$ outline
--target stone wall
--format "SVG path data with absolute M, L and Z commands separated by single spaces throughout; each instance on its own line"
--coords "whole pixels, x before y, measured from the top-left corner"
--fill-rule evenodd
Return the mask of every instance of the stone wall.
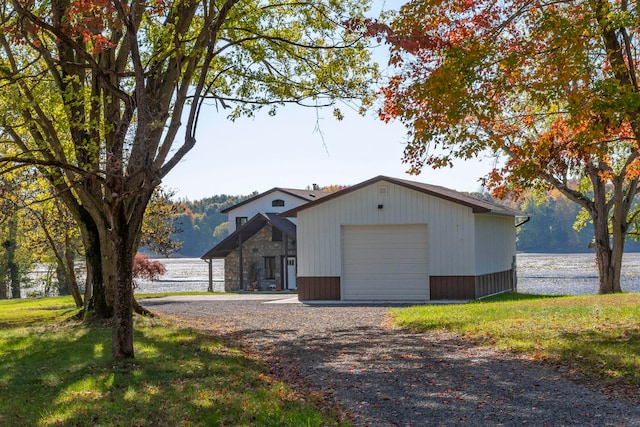
M 243 258 L 243 287 L 245 291 L 251 287 L 261 290 L 269 290 L 271 284 L 280 289 L 284 284 L 282 259 L 285 255 L 285 245 L 288 249 L 288 256 L 296 256 L 296 243 L 283 234 L 282 241 L 272 242 L 272 226 L 268 224 L 242 244 Z M 234 291 L 241 290 L 240 283 L 240 257 L 238 248 L 225 257 L 225 291 Z M 264 257 L 275 256 L 275 279 L 265 280 Z

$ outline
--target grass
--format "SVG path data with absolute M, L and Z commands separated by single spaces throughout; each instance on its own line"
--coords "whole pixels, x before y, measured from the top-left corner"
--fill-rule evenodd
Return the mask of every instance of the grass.
M 23 426 L 152 426 L 308 426 L 343 425 L 337 413 L 322 407 L 318 399 L 297 393 L 286 385 L 269 377 L 263 365 L 217 339 L 191 330 L 178 328 L 161 320 L 137 317 L 135 321 L 135 361 L 115 364 L 110 355 L 111 328 L 107 325 L 87 325 L 70 319 L 76 311 L 70 298 L 48 298 L 36 300 L 18 300 L 0 301 L 0 425 Z
M 561 364 L 592 378 L 604 379 L 610 383 L 636 389 L 640 384 L 640 294 L 626 294 L 567 297 L 508 293 L 463 305 L 433 306 L 419 306 L 392 310 L 395 325 L 421 331 L 439 330 L 456 332 L 469 339 L 503 349 L 526 355 L 537 360 Z
M 21 326 L 38 325 L 44 325 L 59 322 L 78 312 L 73 301 L 70 297 L 53 297 L 44 299 L 22 299 L 0 300 L 0 330 Z

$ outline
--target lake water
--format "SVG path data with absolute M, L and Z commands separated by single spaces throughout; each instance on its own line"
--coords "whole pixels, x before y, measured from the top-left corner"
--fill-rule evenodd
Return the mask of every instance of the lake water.
M 598 277 L 593 253 L 586 254 L 517 254 L 518 292 L 535 293 L 579 295 L 598 293 Z M 167 292 L 190 291 L 206 291 L 208 284 L 208 264 L 203 260 L 195 258 L 160 259 L 167 269 L 167 273 L 159 280 L 153 282 L 141 281 L 138 286 L 136 292 Z M 640 253 L 629 253 L 624 256 L 621 284 L 624 291 L 633 292 L 640 292 Z M 224 264 L 222 260 L 213 260 L 214 290 L 223 291 Z
M 138 280 L 137 283 L 136 293 L 163 292 L 202 291 L 207 291 L 208 285 L 208 263 L 201 259 L 197 258 L 172 258 L 168 259 L 157 259 L 162 262 L 167 270 L 166 274 L 158 280 L 152 282 L 147 280 Z M 224 291 L 224 260 L 214 260 L 212 262 L 213 291 Z
M 584 254 L 517 254 L 518 292 L 535 293 L 576 295 L 594 294 L 598 292 L 598 275 L 594 253 Z M 640 253 L 628 253 L 624 255 L 621 276 L 621 286 L 624 292 L 640 292 Z

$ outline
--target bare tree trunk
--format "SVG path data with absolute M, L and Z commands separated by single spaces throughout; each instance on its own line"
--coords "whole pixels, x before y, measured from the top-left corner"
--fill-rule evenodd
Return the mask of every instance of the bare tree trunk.
M 590 212 L 594 227 L 595 253 L 599 276 L 599 294 L 607 294 L 621 292 L 620 278 L 622 259 L 624 248 L 624 241 L 626 234 L 623 220 L 626 216 L 621 210 L 620 201 L 614 199 L 614 213 L 611 226 L 614 232 L 612 237 L 609 227 L 609 212 L 607 200 L 607 191 L 603 182 L 596 176 L 591 177 L 594 190 L 594 203 Z M 614 191 L 619 191 L 618 187 Z
M 9 238 L 6 247 L 8 263 L 7 262 L 9 276 L 9 280 L 11 285 L 11 292 L 12 298 L 16 299 L 21 298 L 20 285 L 20 281 L 19 267 L 15 258 L 15 253 L 17 245 L 17 234 L 18 226 L 15 219 L 11 218 L 8 223 L 9 231 Z
M 73 258 L 73 253 L 69 236 L 67 235 L 65 238 L 65 259 L 66 265 L 65 270 L 67 278 L 67 284 L 69 292 L 71 293 L 78 308 L 83 307 L 83 301 L 82 296 L 80 292 L 75 271 L 75 266 Z
M 56 273 L 58 281 L 58 295 L 72 295 L 77 308 L 83 307 L 83 301 L 79 289 L 75 272 L 75 266 L 73 260 L 73 253 L 71 241 L 69 234 L 65 232 L 63 248 L 60 251 L 53 236 L 48 228 L 44 217 L 35 213 L 36 217 L 40 223 L 43 232 L 48 242 L 51 249 L 54 253 L 57 261 Z
M 57 281 L 58 295 L 62 296 L 65 295 L 70 295 L 69 287 L 68 284 L 68 280 L 63 266 L 57 263 L 56 268 L 56 277 Z
M 142 200 L 137 200 L 137 207 L 128 209 L 129 205 L 121 201 L 114 201 L 112 213 L 110 213 L 111 227 L 103 236 L 103 251 L 102 258 L 107 292 L 112 291 L 112 295 L 107 294 L 107 300 L 112 296 L 113 314 L 112 355 L 115 360 L 134 359 L 133 337 L 133 313 L 134 307 L 139 307 L 134 298 L 133 273 L 133 263 L 139 240 L 139 234 L 146 205 Z M 148 202 L 150 194 L 140 194 L 141 199 Z
M 106 249 L 103 253 L 103 261 L 109 265 L 105 268 L 107 289 L 112 289 L 112 298 L 113 312 L 112 355 L 115 360 L 129 359 L 134 358 L 133 339 L 133 259 L 132 246 L 128 240 L 129 233 L 122 226 L 126 226 L 123 215 L 113 221 L 117 221 L 119 227 L 114 227 L 109 233 Z
M 85 317 L 88 318 L 92 316 L 103 319 L 110 318 L 113 314 L 113 309 L 111 305 L 107 303 L 106 292 L 104 284 L 100 238 L 97 226 L 93 220 L 87 212 L 83 211 L 79 223 L 81 230 L 82 238 L 85 251 L 85 259 L 87 271 L 87 279 L 85 293 Z
M 144 316 L 155 317 L 155 315 L 150 311 L 142 306 L 134 297 L 132 301 L 132 303 L 133 311 L 136 313 Z
M 596 233 L 596 241 L 595 248 L 596 260 L 599 276 L 599 294 L 608 294 L 617 292 L 621 292 L 620 281 L 621 260 L 622 256 L 611 248 L 608 241 L 598 237 L 598 235 L 603 233 Z M 594 228 L 597 226 L 594 222 Z

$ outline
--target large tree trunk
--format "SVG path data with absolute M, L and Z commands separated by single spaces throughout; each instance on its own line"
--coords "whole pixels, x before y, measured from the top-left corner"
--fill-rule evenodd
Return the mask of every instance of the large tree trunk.
M 107 232 L 107 238 L 103 247 L 103 265 L 107 294 L 107 300 L 111 302 L 113 308 L 112 355 L 115 360 L 134 358 L 133 339 L 133 274 L 134 242 L 129 237 L 129 232 L 124 215 L 120 214 L 113 218 L 112 229 Z
M 599 294 L 607 294 L 621 292 L 620 278 L 621 274 L 621 265 L 623 249 L 619 247 L 621 245 L 614 245 L 611 248 L 608 240 L 603 240 L 597 236 L 602 233 L 596 232 L 596 241 L 595 248 L 596 260 L 599 276 Z M 594 228 L 597 226 L 594 221 Z
M 124 201 L 114 200 L 110 214 L 110 230 L 106 230 L 103 236 L 103 251 L 102 255 L 104 279 L 107 292 L 107 301 L 112 300 L 113 312 L 112 356 L 116 360 L 130 359 L 134 358 L 133 338 L 133 311 L 134 307 L 133 264 L 139 241 L 139 233 L 141 228 L 146 205 L 151 195 L 152 189 L 148 191 L 139 191 L 137 199 Z
M 85 253 L 85 259 L 87 271 L 87 276 L 85 292 L 85 319 L 93 317 L 104 319 L 110 318 L 113 314 L 113 308 L 107 301 L 103 275 L 100 236 L 96 224 L 86 211 L 83 211 L 79 221 Z
M 599 294 L 607 294 L 621 292 L 620 280 L 625 236 L 626 238 L 626 215 L 623 211 L 621 197 L 615 197 L 613 206 L 614 212 L 611 222 L 612 235 L 610 231 L 609 214 L 606 185 L 595 172 L 591 178 L 594 190 L 594 202 L 590 211 L 594 228 L 595 250 L 596 260 L 599 276 Z M 621 194 L 621 188 L 615 187 L 614 192 Z

